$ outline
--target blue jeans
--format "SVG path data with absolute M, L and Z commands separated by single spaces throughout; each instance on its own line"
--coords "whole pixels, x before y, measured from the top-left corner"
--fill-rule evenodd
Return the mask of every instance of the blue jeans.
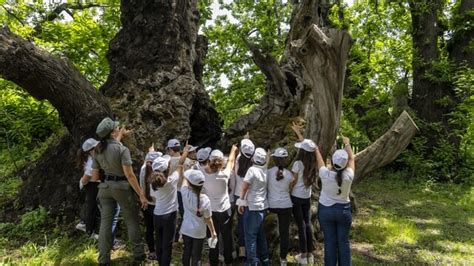
M 113 215 L 112 226 L 112 247 L 114 246 L 117 232 L 118 230 L 118 220 L 120 212 L 120 205 L 117 203 L 114 216 Z
M 267 243 L 265 234 L 263 226 L 263 222 L 265 217 L 265 210 L 259 211 L 251 211 L 246 207 L 243 217 L 245 236 L 246 260 L 245 265 L 258 265 L 260 260 L 261 265 L 269 265 L 269 255 Z M 256 257 L 258 252 L 258 258 Z
M 349 240 L 349 233 L 352 221 L 351 203 L 345 204 L 337 204 L 327 207 L 319 203 L 318 216 L 319 222 L 324 235 L 324 264 L 327 266 L 332 266 L 337 264 L 343 266 L 352 265 L 351 258 L 351 254 Z

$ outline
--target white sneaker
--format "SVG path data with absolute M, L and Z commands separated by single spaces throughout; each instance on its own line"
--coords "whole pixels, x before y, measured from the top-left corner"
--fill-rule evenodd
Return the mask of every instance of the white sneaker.
M 85 223 L 83 223 L 82 221 L 76 225 L 75 228 L 78 230 L 86 232 L 86 227 Z
M 299 255 L 298 253 L 295 257 L 295 259 L 298 264 L 307 265 L 308 263 L 308 261 L 306 257 L 303 258 L 301 252 Z
M 99 240 L 99 235 L 95 233 L 92 233 L 90 237 L 93 239 L 98 240 Z
M 287 260 L 283 259 L 280 259 L 280 266 L 287 266 L 288 265 Z
M 310 254 L 309 257 L 307 257 L 308 264 L 314 264 L 314 258 L 313 254 Z

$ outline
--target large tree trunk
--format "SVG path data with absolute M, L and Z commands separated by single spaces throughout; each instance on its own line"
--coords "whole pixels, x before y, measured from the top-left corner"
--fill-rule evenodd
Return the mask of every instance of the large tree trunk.
M 449 121 L 448 113 L 453 110 L 456 101 L 453 88 L 447 79 L 442 77 L 442 71 L 438 65 L 441 61 L 438 45 L 438 39 L 444 33 L 440 27 L 439 15 L 442 11 L 444 1 L 438 0 L 427 0 L 423 1 L 409 1 L 412 20 L 413 58 L 412 66 L 413 68 L 413 84 L 411 102 L 410 106 L 421 120 L 427 123 L 426 126 L 421 127 L 421 134 L 426 137 L 428 150 L 430 151 L 437 146 L 438 136 L 448 136 L 455 148 L 459 146 L 459 138 L 451 134 L 453 128 Z M 432 127 L 435 123 L 439 123 L 440 128 Z
M 39 160 L 22 173 L 24 181 L 19 199 L 23 205 L 29 207 L 45 206 L 54 214 L 61 214 L 71 219 L 75 217 L 79 205 L 77 184 L 83 170 L 73 165 L 74 152 L 85 138 L 94 136 L 96 124 L 106 116 L 114 116 L 135 130 L 131 137 L 125 140 L 126 145 L 130 147 L 136 167 L 143 158 L 143 153 L 153 141 L 162 151 L 168 138 L 175 137 L 184 141 L 190 138 L 190 143 L 200 145 L 212 145 L 219 139 L 221 130 L 221 121 L 201 83 L 202 62 L 207 50 L 207 41 L 202 37 L 197 35 L 199 16 L 196 7 L 198 1 L 147 1 L 135 2 L 124 0 L 122 4 L 122 28 L 110 45 L 108 56 L 111 71 L 108 79 L 101 89 L 102 95 L 66 60 L 55 58 L 5 29 L 0 32 L 0 74 L 5 78 L 15 82 L 37 98 L 49 100 L 57 109 L 61 118 L 69 133 L 56 144 L 45 152 Z

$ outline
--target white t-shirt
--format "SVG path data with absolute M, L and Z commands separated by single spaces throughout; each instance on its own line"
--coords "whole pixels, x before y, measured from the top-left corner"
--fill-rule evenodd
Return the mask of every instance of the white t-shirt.
M 205 177 L 204 187 L 202 192 L 208 196 L 210 201 L 211 207 L 212 212 L 223 212 L 227 210 L 231 207 L 229 197 L 228 189 L 228 185 L 230 174 L 230 172 L 218 171 L 217 173 L 209 174 L 203 168 L 201 170 Z
M 184 210 L 184 215 L 183 220 L 180 231 L 181 234 L 197 239 L 204 239 L 206 236 L 206 224 L 204 218 L 208 218 L 212 216 L 211 207 L 210 201 L 207 195 L 203 194 L 200 195 L 200 212 L 202 216 L 200 217 L 197 216 L 197 195 L 187 186 L 181 188 L 182 197 Z
M 293 163 L 292 170 L 290 170 L 294 173 L 297 173 L 297 181 L 291 193 L 291 195 L 299 198 L 306 199 L 311 197 L 311 186 L 307 187 L 305 186 L 304 181 L 303 172 L 304 174 L 304 166 L 302 162 L 303 161 L 298 160 Z
M 249 210 L 254 211 L 259 211 L 264 210 L 268 208 L 267 199 L 266 201 L 267 193 L 267 168 L 264 166 L 259 166 L 255 165 L 249 168 L 243 181 L 249 183 L 249 188 L 246 197 Z
M 351 168 L 347 168 L 342 172 L 342 176 L 341 193 L 337 195 L 339 188 L 336 178 L 337 173 L 328 169 L 327 167 L 321 167 L 319 171 L 319 175 L 321 179 L 322 187 L 319 200 L 320 203 L 325 206 L 331 206 L 337 203 L 345 204 L 350 202 L 349 193 L 350 195 L 351 186 L 354 176 L 354 172 Z
M 292 174 L 289 170 L 285 169 L 283 171 L 283 177 L 281 180 L 277 180 L 278 167 L 273 167 L 267 171 L 267 194 L 268 204 L 269 208 L 292 208 L 292 202 L 290 197 L 290 193 L 289 186 L 293 178 Z
M 89 155 L 86 162 L 84 166 L 84 175 L 87 176 L 92 177 L 92 173 L 93 167 L 92 169 L 93 160 L 92 156 Z M 91 179 L 89 179 L 89 182 L 100 182 L 100 180 L 94 181 Z
M 146 163 L 144 163 L 141 168 L 139 175 L 139 183 L 141 188 L 143 192 L 145 192 L 146 186 L 145 180 L 146 168 Z M 153 201 L 148 201 L 148 205 L 152 205 L 155 206 L 155 202 Z M 151 189 L 150 191 L 150 196 L 151 194 Z
M 179 175 L 177 170 L 170 175 L 168 177 L 167 183 L 162 186 L 164 187 L 158 188 L 155 192 L 150 184 L 150 196 L 154 197 L 156 200 L 155 202 L 154 215 L 163 215 L 174 212 L 178 210 L 177 191 L 177 186 Z

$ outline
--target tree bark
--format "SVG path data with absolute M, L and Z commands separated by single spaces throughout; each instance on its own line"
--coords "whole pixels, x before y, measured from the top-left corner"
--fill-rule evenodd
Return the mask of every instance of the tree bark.
M 21 174 L 24 180 L 20 195 L 20 204 L 26 207 L 44 206 L 50 210 L 51 214 L 65 216 L 69 221 L 77 217 L 78 201 L 78 180 L 82 174 L 82 167 L 75 168 L 73 161 L 75 152 L 85 138 L 94 136 L 96 125 L 106 116 L 113 116 L 126 125 L 135 129 L 131 137 L 125 139 L 125 143 L 131 150 L 135 167 L 138 168 L 149 145 L 154 142 L 156 147 L 163 151 L 168 138 L 175 137 L 199 146 L 212 145 L 219 139 L 221 130 L 221 121 L 200 81 L 203 61 L 207 48 L 207 40 L 197 35 L 199 16 L 196 7 L 197 1 L 132 1 L 124 0 L 121 5 L 122 13 L 122 28 L 110 44 L 108 56 L 111 71 L 107 81 L 98 92 L 67 60 L 52 56 L 5 29 L 0 32 L 0 72 L 3 77 L 16 83 L 37 98 L 50 101 L 57 110 L 69 133 L 46 151 L 37 162 L 33 164 Z
M 418 117 L 428 124 L 423 126 L 421 131 L 422 135 L 426 137 L 428 150 L 431 151 L 436 145 L 438 138 L 434 136 L 447 136 L 451 138 L 451 141 L 455 147 L 459 147 L 459 139 L 453 136 L 448 136 L 451 132 L 452 128 L 446 115 L 453 110 L 453 106 L 455 102 L 455 94 L 449 81 L 440 77 L 440 66 L 436 66 L 441 62 L 440 53 L 438 47 L 438 39 L 443 33 L 440 27 L 439 15 L 442 11 L 444 1 L 438 0 L 433 1 L 409 1 L 412 20 L 413 56 L 413 84 L 411 102 L 410 106 L 416 113 Z M 435 123 L 439 123 L 441 129 L 429 128 Z

